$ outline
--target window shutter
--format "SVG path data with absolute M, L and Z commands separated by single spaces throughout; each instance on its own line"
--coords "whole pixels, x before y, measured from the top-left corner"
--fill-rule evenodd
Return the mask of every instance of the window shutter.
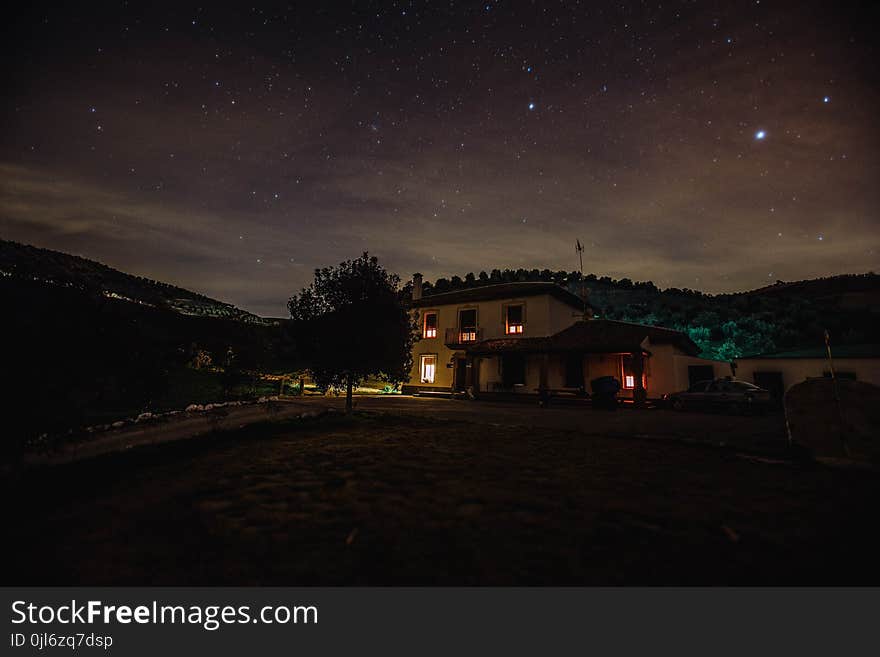
M 507 316 L 508 324 L 522 324 L 522 318 L 523 314 L 521 305 L 511 305 L 507 307 Z

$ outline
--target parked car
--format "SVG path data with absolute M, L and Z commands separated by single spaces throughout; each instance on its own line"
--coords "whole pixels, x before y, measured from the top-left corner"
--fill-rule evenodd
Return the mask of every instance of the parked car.
M 762 412 L 771 408 L 773 404 L 772 394 L 767 390 L 748 382 L 727 378 L 702 381 L 694 384 L 688 390 L 664 395 L 664 400 L 673 410 L 703 409 L 728 410 L 742 413 L 755 412 Z

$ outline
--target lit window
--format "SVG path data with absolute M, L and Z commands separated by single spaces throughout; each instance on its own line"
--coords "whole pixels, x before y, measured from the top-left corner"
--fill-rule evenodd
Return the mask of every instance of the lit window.
M 435 379 L 436 363 L 437 357 L 434 355 L 422 355 L 420 362 L 420 377 L 421 383 L 434 383 Z
M 633 364 L 633 358 L 630 354 L 622 357 L 622 369 L 623 389 L 635 389 L 635 374 Z M 642 387 L 647 389 L 647 360 L 644 364 L 646 368 L 642 375 Z
M 459 311 L 459 333 L 461 342 L 469 342 L 476 341 L 477 337 L 477 313 L 476 309 L 468 309 Z
M 506 307 L 505 333 L 509 335 L 523 334 L 523 305 L 511 305 Z
M 437 313 L 427 313 L 424 319 L 423 338 L 437 338 Z

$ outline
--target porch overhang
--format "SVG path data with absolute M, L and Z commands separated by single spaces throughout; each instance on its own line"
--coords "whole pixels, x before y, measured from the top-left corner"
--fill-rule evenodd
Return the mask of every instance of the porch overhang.
M 640 352 L 647 356 L 652 356 L 651 351 L 639 345 L 554 345 L 550 343 L 526 338 L 518 341 L 501 339 L 497 340 L 486 340 L 467 347 L 467 355 L 484 357 L 509 353 L 540 354 L 574 354 L 578 353 L 586 355 L 628 355 Z
M 497 338 L 478 341 L 466 347 L 469 354 L 475 356 L 487 356 L 506 353 L 577 353 L 603 355 L 624 354 L 638 354 L 651 355 L 650 344 L 672 344 L 688 355 L 695 355 L 700 351 L 685 333 L 663 328 L 606 320 L 592 319 L 578 322 L 551 336 L 541 337 Z

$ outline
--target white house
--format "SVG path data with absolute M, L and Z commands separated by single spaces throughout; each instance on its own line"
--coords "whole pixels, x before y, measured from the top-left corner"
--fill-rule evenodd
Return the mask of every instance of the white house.
M 422 338 L 414 345 L 412 379 L 403 392 L 411 393 L 470 391 L 478 398 L 502 393 L 529 394 L 579 393 L 590 390 L 590 381 L 601 376 L 612 375 L 622 383 L 621 396 L 637 399 L 654 398 L 689 387 L 692 382 L 730 375 L 729 363 L 698 358 L 699 348 L 683 333 L 671 329 L 593 318 L 588 304 L 565 288 L 550 282 L 501 283 L 423 297 L 421 276 L 415 276 L 413 283 L 412 308 L 416 315 Z

